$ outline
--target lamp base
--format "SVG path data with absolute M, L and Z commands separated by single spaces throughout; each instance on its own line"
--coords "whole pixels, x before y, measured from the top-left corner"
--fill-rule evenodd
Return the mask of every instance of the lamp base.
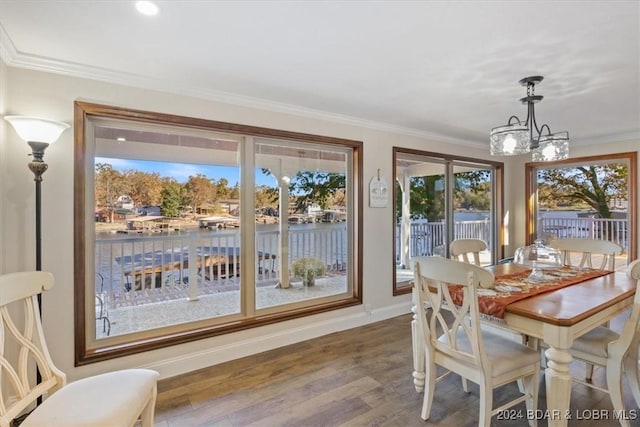
M 48 164 L 42 161 L 33 161 L 28 164 L 29 169 L 33 172 L 34 176 L 34 181 L 43 181 L 42 176 L 44 173 L 48 168 Z

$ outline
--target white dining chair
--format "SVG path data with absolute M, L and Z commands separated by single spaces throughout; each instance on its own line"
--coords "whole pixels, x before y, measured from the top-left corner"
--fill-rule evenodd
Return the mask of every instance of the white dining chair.
M 494 278 L 491 272 L 470 264 L 438 257 L 416 257 L 414 261 L 414 284 L 419 301 L 427 301 L 428 308 L 423 304 L 417 304 L 417 322 L 425 350 L 425 387 L 421 418 L 426 420 L 430 417 L 436 383 L 452 372 L 479 385 L 480 394 L 479 427 L 489 427 L 492 417 L 501 411 L 523 402 L 531 412 L 537 410 L 540 364 L 540 353 L 520 343 L 508 339 L 481 328 L 477 300 L 477 287 L 492 287 Z M 517 398 L 493 410 L 493 389 L 521 379 L 525 391 Z M 451 285 L 460 285 L 464 291 L 462 301 L 455 305 L 447 288 Z M 445 368 L 448 372 L 436 378 L 437 366 Z M 538 424 L 534 418 L 528 421 L 533 426 Z
M 561 252 L 561 258 L 564 265 L 582 268 L 590 268 L 613 271 L 615 270 L 615 256 L 621 253 L 623 249 L 620 245 L 610 241 L 594 239 L 586 239 L 569 238 L 565 239 L 554 239 L 549 242 L 548 246 Z M 572 255 L 577 255 L 580 259 L 576 262 L 572 259 Z M 601 262 L 596 262 L 599 257 Z
M 548 246 L 560 251 L 563 265 L 571 267 L 584 268 L 613 271 L 615 270 L 615 256 L 621 253 L 623 249 L 620 245 L 610 241 L 594 239 L 565 238 L 567 239 L 555 239 L 549 242 Z M 585 380 L 591 380 L 593 373 L 593 365 L 588 363 L 585 372 Z M 578 262 L 571 257 L 579 257 Z M 604 326 L 609 326 L 609 322 L 605 322 Z
M 153 427 L 158 373 L 148 369 L 126 369 L 89 377 L 66 384 L 66 375 L 53 364 L 45 339 L 38 307 L 37 294 L 51 289 L 55 281 L 49 272 L 33 271 L 8 274 L 0 276 L 0 380 L 0 427 L 9 427 L 16 418 L 33 409 L 20 425 L 26 427 L 131 427 L 140 419 L 142 427 Z M 34 380 L 36 365 L 42 380 L 36 385 Z M 45 398 L 41 405 L 35 406 L 39 397 Z
M 456 239 L 451 242 L 449 248 L 451 258 L 453 259 L 480 266 L 480 252 L 481 252 L 487 249 L 487 243 L 480 239 Z
M 574 359 L 585 361 L 592 365 L 604 366 L 606 370 L 606 389 L 597 386 L 589 382 L 574 378 L 574 381 L 586 385 L 595 389 L 609 393 L 615 413 L 621 414 L 625 408 L 622 393 L 622 374 L 625 374 L 637 406 L 640 406 L 640 390 L 638 374 L 638 352 L 640 344 L 640 288 L 635 293 L 634 302 L 629 318 L 625 322 L 620 334 L 604 326 L 600 326 L 576 339 L 570 351 Z M 640 259 L 629 264 L 627 273 L 632 279 L 637 280 L 640 287 Z M 629 421 L 621 419 L 620 424 L 624 427 L 630 427 Z
M 472 264 L 477 266 L 481 266 L 480 257 L 480 252 L 486 250 L 488 246 L 484 240 L 470 238 L 468 239 L 457 239 L 452 241 L 450 245 L 450 255 L 452 259 Z M 491 329 L 495 332 L 514 340 L 526 343 L 528 338 L 526 335 L 519 334 L 497 324 L 486 324 L 484 329 Z M 462 381 L 463 389 L 468 392 L 468 383 L 463 377 Z M 511 261 L 500 261 L 505 263 Z

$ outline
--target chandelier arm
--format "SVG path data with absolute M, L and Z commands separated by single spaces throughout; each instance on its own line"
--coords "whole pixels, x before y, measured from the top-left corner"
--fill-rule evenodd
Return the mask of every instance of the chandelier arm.
M 544 124 L 538 129 L 536 125 L 536 129 L 538 133 L 536 140 L 532 139 L 531 138 L 531 143 L 530 147 L 532 150 L 540 147 L 540 140 L 543 135 L 542 134 L 545 128 L 546 128 L 547 132 L 547 136 L 551 135 L 550 127 L 546 124 Z
M 509 119 L 507 123 L 508 125 L 512 125 L 511 120 L 512 122 L 512 118 L 513 119 L 517 120 L 518 124 L 520 124 L 522 123 L 520 119 L 515 115 L 512 115 Z
M 542 133 L 542 129 L 545 125 L 539 128 L 535 117 L 534 102 L 536 101 L 528 101 L 528 107 L 530 118 L 530 123 L 528 123 L 529 128 L 530 132 L 530 149 L 539 148 L 539 141 Z M 534 131 L 538 134 L 534 136 Z
M 551 135 L 550 127 L 546 124 L 544 124 L 540 127 L 539 134 L 539 138 L 538 138 L 539 140 L 542 135 L 543 137 L 542 133 L 546 127 L 547 131 L 547 136 Z

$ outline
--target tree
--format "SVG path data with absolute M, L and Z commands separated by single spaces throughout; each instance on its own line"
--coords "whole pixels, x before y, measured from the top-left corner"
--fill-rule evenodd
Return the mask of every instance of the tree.
M 159 174 L 160 173 L 149 173 L 133 170 L 126 171 L 124 175 L 129 185 L 129 194 L 134 202 L 135 206 L 155 206 L 160 204 L 162 198 L 161 193 L 163 189 L 163 182 Z
M 225 178 L 220 178 L 215 185 L 216 189 L 216 197 L 219 199 L 224 199 L 229 197 L 230 191 L 230 190 L 228 186 L 228 180 Z
M 410 205 L 411 209 L 410 216 L 411 219 L 419 219 L 423 218 L 432 221 L 441 221 L 444 217 L 444 208 L 445 204 L 444 195 L 444 176 L 440 175 L 431 175 L 433 176 L 413 177 L 410 180 Z M 402 195 L 401 191 L 397 191 L 398 198 L 397 202 L 397 206 L 401 206 Z M 401 214 L 401 209 L 397 210 L 398 220 Z
M 239 184 L 237 181 L 236 184 L 234 186 L 230 191 L 228 197 L 233 200 L 236 200 L 240 198 L 240 189 Z
M 180 213 L 180 209 L 182 206 L 182 198 L 183 189 L 180 184 L 174 181 L 166 181 L 161 191 L 161 211 L 163 216 L 172 217 L 179 217 Z
M 271 208 L 276 209 L 278 206 L 279 196 L 279 192 L 277 188 L 270 187 L 266 185 L 262 185 L 255 188 L 255 208 Z
M 295 196 L 296 211 L 305 211 L 309 205 L 316 203 L 324 210 L 330 207 L 334 197 L 338 191 L 345 191 L 345 174 L 322 172 L 300 171 L 291 180 L 289 187 L 289 192 Z
M 185 186 L 186 192 L 186 197 L 192 207 L 193 216 L 195 219 L 196 215 L 197 209 L 201 207 L 206 203 L 210 203 L 214 201 L 216 193 L 216 187 L 209 178 L 202 174 L 198 174 L 195 176 L 190 176 Z
M 410 202 L 411 210 L 410 219 L 427 219 L 431 221 L 440 221 L 444 219 L 445 213 L 445 188 L 444 175 L 416 176 L 410 179 Z M 456 206 L 468 209 L 489 209 L 491 205 L 490 191 L 490 172 L 486 170 L 474 170 L 476 171 L 461 172 L 454 174 L 454 202 Z M 401 206 L 402 195 L 401 191 L 397 191 L 396 206 Z M 399 221 L 402 211 L 397 208 L 396 214 Z
M 553 191 L 538 193 L 538 199 L 540 203 L 550 203 L 554 201 L 565 199 L 574 202 L 583 202 L 595 210 L 598 218 L 611 218 L 611 213 L 608 202 L 613 198 L 626 199 L 627 189 L 628 168 L 625 164 L 615 163 L 616 164 L 592 165 L 587 165 L 575 167 L 546 169 L 541 169 L 538 173 L 538 186 L 545 184 L 553 188 Z
M 127 194 L 128 189 L 128 185 L 123 175 L 109 164 L 105 163 L 97 163 L 95 166 L 95 194 L 97 206 L 106 209 L 109 215 L 109 222 L 114 222 L 114 212 L 118 198 L 122 195 Z

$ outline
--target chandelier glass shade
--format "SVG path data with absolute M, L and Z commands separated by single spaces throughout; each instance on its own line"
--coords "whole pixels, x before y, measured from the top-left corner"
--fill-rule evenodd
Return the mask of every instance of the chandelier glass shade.
M 534 105 L 542 100 L 543 96 L 534 94 L 535 85 L 543 80 L 543 76 L 532 76 L 521 79 L 519 83 L 527 88 L 527 96 L 520 99 L 523 104 L 527 105 L 527 117 L 523 122 L 515 115 L 510 117 L 507 124 L 492 129 L 490 133 L 490 154 L 497 156 L 507 156 L 523 154 L 532 152 L 533 161 L 553 161 L 565 159 L 569 156 L 569 136 L 567 131 L 552 134 L 548 125 L 544 124 L 539 127 L 536 121 Z
M 532 159 L 534 162 L 558 160 L 568 158 L 569 154 L 569 142 L 568 132 L 559 132 L 559 133 L 542 136 L 539 141 L 539 147 L 532 150 Z
M 490 145 L 491 155 L 517 155 L 526 153 L 530 151 L 530 137 L 528 127 L 517 119 L 517 124 L 509 124 L 492 129 L 490 139 Z M 517 118 L 513 115 L 512 118 Z

